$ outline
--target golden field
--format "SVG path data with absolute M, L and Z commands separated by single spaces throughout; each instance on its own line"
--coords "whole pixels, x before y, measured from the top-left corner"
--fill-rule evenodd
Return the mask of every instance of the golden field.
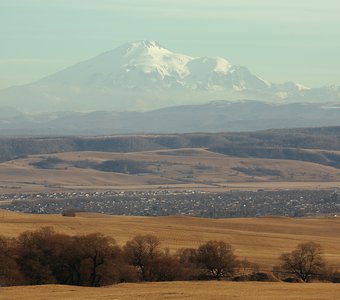
M 112 237 L 121 245 L 138 234 L 153 234 L 159 238 L 163 248 L 167 247 L 172 251 L 182 247 L 196 247 L 209 240 L 223 240 L 233 245 L 238 258 L 246 258 L 261 265 L 263 269 L 269 271 L 276 262 L 279 255 L 285 251 L 291 251 L 299 242 L 312 241 L 319 243 L 323 246 L 326 258 L 333 265 L 340 265 L 340 217 L 324 218 L 291 218 L 279 217 L 224 219 L 210 219 L 181 216 L 157 217 L 147 217 L 113 216 L 98 214 L 80 213 L 75 217 L 64 217 L 60 215 L 43 215 L 21 214 L 5 211 L 0 211 L 0 231 L 3 236 L 16 236 L 25 230 L 34 230 L 44 226 L 51 226 L 58 232 L 65 233 L 71 235 L 99 232 Z
M 69 300 L 112 299 L 119 300 L 146 299 L 150 300 L 173 299 L 203 300 L 208 299 L 221 300 L 229 299 L 252 300 L 287 300 L 291 299 L 308 300 L 338 300 L 340 292 L 340 285 L 322 283 L 300 284 L 278 283 L 269 283 L 217 282 L 164 282 L 160 283 L 121 284 L 108 287 L 96 288 L 92 288 L 54 285 L 23 287 L 0 288 L 0 299 L 5 300 L 24 300 L 28 299 L 43 300 L 57 300 L 62 299 Z
M 39 191 L 80 190 L 90 189 L 95 190 L 114 190 L 195 189 L 221 191 L 234 189 L 245 190 L 268 189 L 307 189 L 338 188 L 340 184 L 340 173 L 338 169 L 328 166 L 307 162 L 293 160 L 271 159 L 245 158 L 231 157 L 201 149 L 179 149 L 175 150 L 165 150 L 125 153 L 85 152 L 77 152 L 59 153 L 47 155 L 33 155 L 23 158 L 1 163 L 0 168 L 0 193 L 19 193 Z M 110 160 L 127 160 L 136 161 L 147 164 L 149 173 L 137 174 L 133 175 L 120 173 L 99 171 L 92 168 L 81 168 L 73 166 L 75 162 L 85 162 L 99 163 Z M 50 157 L 57 158 L 64 161 L 53 168 L 47 169 L 40 169 L 31 164 L 46 159 Z M 240 169 L 253 170 L 257 168 L 264 169 L 263 173 L 253 175 L 249 173 L 240 171 Z M 279 175 L 274 174 L 279 171 Z
M 277 258 L 282 252 L 291 250 L 299 243 L 305 241 L 314 241 L 319 243 L 323 246 L 326 259 L 334 266 L 340 266 L 340 218 L 282 218 L 216 219 L 208 219 L 179 216 L 167 217 L 129 217 L 82 213 L 74 217 L 65 217 L 58 215 L 40 215 L 22 214 L 0 210 L 0 231 L 3 236 L 16 236 L 25 230 L 34 230 L 44 226 L 51 226 L 58 232 L 69 234 L 82 234 L 98 232 L 114 237 L 119 244 L 123 244 L 137 234 L 153 234 L 159 237 L 163 247 L 167 247 L 172 251 L 182 247 L 196 247 L 203 242 L 213 239 L 226 241 L 232 244 L 238 257 L 259 263 L 263 271 L 270 271 L 272 266 L 277 263 Z M 286 283 L 233 282 L 176 282 L 128 284 L 120 284 L 107 287 L 93 288 L 53 285 L 0 288 L 0 299 L 35 299 L 39 300 L 72 299 L 195 299 L 271 299 L 279 300 L 288 299 L 339 299 L 340 285 L 324 283 L 298 284 Z

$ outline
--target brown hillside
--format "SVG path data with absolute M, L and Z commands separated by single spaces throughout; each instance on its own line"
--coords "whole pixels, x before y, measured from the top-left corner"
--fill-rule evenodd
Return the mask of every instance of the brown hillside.
M 164 150 L 127 153 L 81 152 L 70 152 L 45 155 L 35 155 L 6 162 L 0 164 L 0 192 L 4 193 L 72 189 L 77 190 L 90 189 L 95 190 L 104 189 L 108 190 L 121 189 L 127 190 L 140 189 L 185 189 L 190 188 L 214 190 L 243 189 L 253 189 L 264 188 L 268 189 L 283 188 L 302 188 L 309 189 L 338 187 L 340 179 L 340 170 L 333 167 L 310 162 L 280 159 L 252 158 L 243 158 L 227 156 L 202 149 L 177 149 L 173 150 Z

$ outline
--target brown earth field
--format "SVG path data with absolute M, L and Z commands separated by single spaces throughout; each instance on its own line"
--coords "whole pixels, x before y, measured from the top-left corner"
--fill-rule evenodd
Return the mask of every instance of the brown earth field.
M 162 248 L 168 247 L 171 252 L 182 247 L 196 247 L 202 243 L 211 239 L 222 240 L 232 244 L 236 254 L 240 258 L 246 258 L 250 261 L 260 264 L 261 270 L 269 272 L 278 261 L 278 256 L 283 252 L 291 251 L 299 242 L 312 241 L 319 243 L 323 246 L 325 257 L 331 266 L 336 267 L 340 265 L 340 218 L 287 218 L 283 217 L 269 218 L 227 219 L 208 219 L 188 217 L 136 217 L 112 216 L 97 214 L 80 213 L 75 217 L 64 217 L 60 215 L 40 215 L 22 214 L 0 210 L 0 231 L 3 236 L 16 236 L 25 230 L 34 230 L 44 226 L 51 226 L 58 232 L 74 235 L 101 232 L 116 239 L 117 243 L 121 245 L 137 234 L 153 234 L 160 238 Z M 339 299 L 340 285 L 324 283 L 299 284 L 285 283 L 242 282 L 177 282 L 126 284 L 121 284 L 99 288 L 91 288 L 55 285 L 0 288 L 0 299 L 279 299 Z
M 73 152 L 44 155 L 33 155 L 23 158 L 5 162 L 0 164 L 0 193 L 19 193 L 41 191 L 79 190 L 143 190 L 166 189 L 196 189 L 212 191 L 235 190 L 280 189 L 319 189 L 338 188 L 340 184 L 340 169 L 315 163 L 294 160 L 247 158 L 231 157 L 201 149 L 177 149 L 175 150 L 165 150 L 125 153 L 91 152 Z M 128 170 L 119 172 L 115 171 L 104 171 L 96 169 L 94 165 L 116 160 L 124 160 L 137 165 L 140 170 L 134 174 Z M 42 168 L 34 164 L 48 160 L 58 160 L 58 163 Z

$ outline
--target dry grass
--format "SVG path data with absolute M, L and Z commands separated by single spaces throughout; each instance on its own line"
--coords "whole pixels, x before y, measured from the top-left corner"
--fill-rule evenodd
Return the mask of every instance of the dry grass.
M 285 218 L 221 219 L 217 220 L 187 217 L 133 217 L 111 216 L 96 214 L 80 214 L 76 217 L 64 217 L 57 215 L 41 215 L 19 214 L 0 210 L 0 232 L 7 236 L 15 236 L 26 230 L 32 230 L 45 226 L 53 226 L 56 231 L 68 234 L 79 234 L 95 232 L 101 232 L 115 238 L 119 244 L 123 244 L 129 239 L 138 234 L 154 234 L 159 237 L 164 247 L 168 247 L 173 251 L 181 247 L 196 247 L 201 243 L 211 239 L 224 240 L 232 244 L 240 258 L 246 257 L 251 261 L 259 263 L 263 269 L 269 271 L 272 265 L 276 263 L 278 255 L 285 251 L 289 251 L 302 241 L 314 241 L 322 244 L 326 257 L 332 265 L 340 265 L 340 218 L 303 218 L 299 219 Z M 202 300 L 207 299 L 266 299 L 270 300 L 297 299 L 315 300 L 320 299 L 339 299 L 340 285 L 323 283 L 303 284 L 244 282 L 167 282 L 161 283 L 123 284 L 100 288 L 93 288 L 53 285 L 0 288 L 0 299 L 35 299 L 39 300 L 72 299 L 182 299 Z
M 279 217 L 271 218 L 223 219 L 209 219 L 177 216 L 169 217 L 134 217 L 112 216 L 97 214 L 79 214 L 75 217 L 63 217 L 59 215 L 40 215 L 20 214 L 4 211 L 0 211 L 0 232 L 7 236 L 15 236 L 26 230 L 34 230 L 44 226 L 53 226 L 56 231 L 72 235 L 96 232 L 101 232 L 114 238 L 119 244 L 123 244 L 137 234 L 153 234 L 159 237 L 163 247 L 167 247 L 173 251 L 182 247 L 196 247 L 200 244 L 211 239 L 222 240 L 231 243 L 234 247 L 237 255 L 241 258 L 245 257 L 252 261 L 259 263 L 265 270 L 270 270 L 273 265 L 277 263 L 277 258 L 282 252 L 291 250 L 299 243 L 303 241 L 314 241 L 321 244 L 324 248 L 326 257 L 332 265 L 340 265 L 340 218 L 302 218 L 296 219 Z
M 145 189 L 168 188 L 183 189 L 194 188 L 214 190 L 274 188 L 331 188 L 339 186 L 340 174 L 338 169 L 313 163 L 288 160 L 244 158 L 229 157 L 202 149 L 179 149 L 177 150 L 151 151 L 132 153 L 75 152 L 33 156 L 23 159 L 15 160 L 0 164 L 0 192 L 4 193 L 15 192 L 72 189 L 76 190 L 83 189 L 130 189 Z M 110 172 L 102 172 L 91 169 L 74 168 L 72 162 L 86 160 L 96 162 L 115 159 L 124 159 L 135 160 L 148 163 L 150 168 L 154 173 L 134 175 L 122 174 Z M 66 162 L 55 169 L 38 169 L 30 164 L 50 156 L 57 157 Z M 266 174 L 259 174 L 255 176 L 237 170 L 237 168 L 249 169 L 262 168 L 281 172 L 280 177 Z
M 33 299 L 37 300 L 76 299 L 113 299 L 117 300 L 144 299 L 152 300 L 167 299 L 186 299 L 191 300 L 220 299 L 237 299 L 248 300 L 252 299 L 271 300 L 286 300 L 290 299 L 309 300 L 334 300 L 339 299 L 340 289 L 340 285 L 332 284 L 295 284 L 273 283 L 244 283 L 222 282 L 167 282 L 163 283 L 123 284 L 101 288 L 89 288 L 68 286 L 52 285 L 42 286 L 1 288 L 0 299 L 5 300 L 20 300 Z

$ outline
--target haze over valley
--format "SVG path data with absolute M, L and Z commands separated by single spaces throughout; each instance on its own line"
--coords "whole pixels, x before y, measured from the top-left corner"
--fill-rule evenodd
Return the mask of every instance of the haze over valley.
M 340 5 L 337 1 L 191 0 L 138 1 L 86 0 L 1 0 L 0 8 L 0 299 L 184 299 L 301 300 L 338 299 L 340 290 L 340 59 Z

